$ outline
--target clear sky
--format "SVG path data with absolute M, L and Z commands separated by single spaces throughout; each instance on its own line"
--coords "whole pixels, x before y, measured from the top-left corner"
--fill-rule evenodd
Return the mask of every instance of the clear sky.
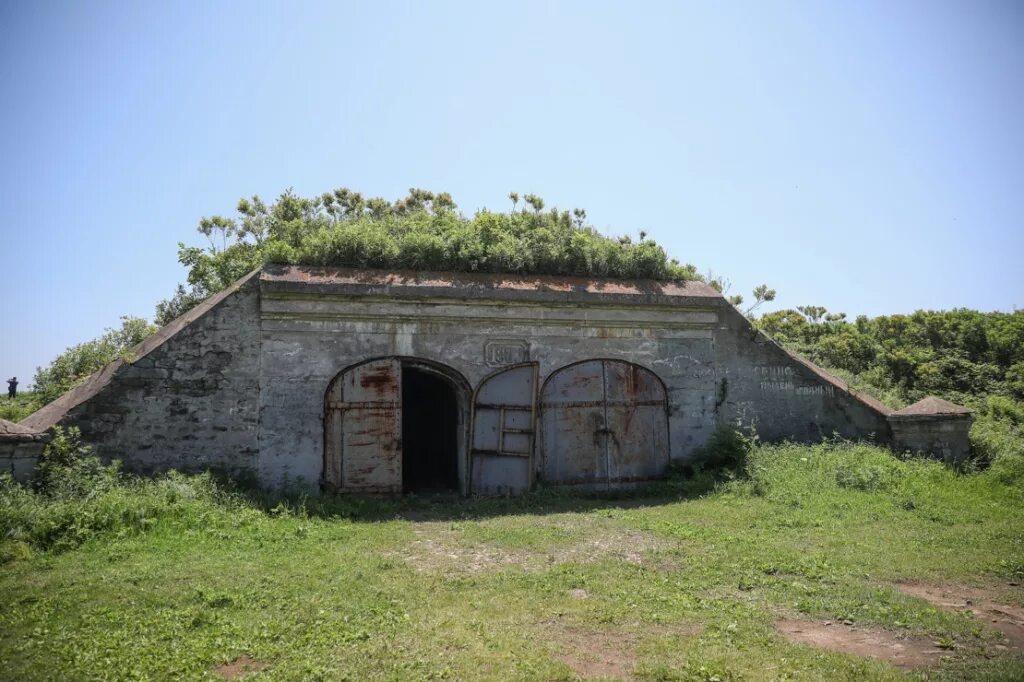
M 94 337 L 127 313 L 148 317 L 186 273 L 176 261 L 177 241 L 201 243 L 195 227 L 200 216 L 231 213 L 239 197 L 256 193 L 270 200 L 287 187 L 308 195 L 347 185 L 368 195 L 398 198 L 411 186 L 452 193 L 463 210 L 508 208 L 508 191 L 535 192 L 561 208 L 584 207 L 597 227 L 621 234 L 645 230 L 674 256 L 730 278 L 737 294 L 765 281 L 780 291 L 775 307 L 815 304 L 856 315 L 961 307 L 1009 310 L 1024 303 L 1024 4 L 1019 1 L 703 2 L 132 2 L 9 2 L 0 4 L 0 183 L 2 246 L 0 373 L 30 383 L 33 372 L 69 345 Z

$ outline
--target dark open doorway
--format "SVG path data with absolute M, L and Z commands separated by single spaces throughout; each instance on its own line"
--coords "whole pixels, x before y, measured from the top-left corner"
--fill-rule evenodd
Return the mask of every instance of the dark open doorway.
M 445 379 L 435 374 L 413 367 L 402 367 L 402 467 L 403 491 L 407 493 L 432 493 L 457 491 L 459 487 L 458 468 L 458 402 L 454 387 Z

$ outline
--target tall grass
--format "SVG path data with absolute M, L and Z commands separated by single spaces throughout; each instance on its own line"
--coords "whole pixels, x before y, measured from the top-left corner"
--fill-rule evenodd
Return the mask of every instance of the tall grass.
M 151 479 L 123 473 L 117 462 L 105 466 L 78 439 L 77 432 L 56 431 L 31 485 L 18 484 L 7 474 L 0 475 L 0 560 L 6 561 L 38 551 L 66 551 L 100 537 L 144 533 L 163 523 L 182 530 L 243 523 L 259 518 L 295 513 L 308 514 L 306 505 L 270 493 L 244 494 L 221 483 L 211 474 L 189 475 L 173 471 Z M 722 431 L 706 451 L 703 464 L 676 473 L 657 493 L 672 491 L 686 497 L 715 489 L 774 500 L 797 506 L 830 505 L 842 500 L 907 509 L 934 505 L 968 514 L 994 500 L 1024 499 L 1024 461 L 1018 440 L 1003 442 L 1004 432 L 992 431 L 993 447 L 999 452 L 990 468 L 973 472 L 956 471 L 937 461 L 901 458 L 876 445 L 835 440 L 814 445 L 758 443 L 753 439 Z M 310 500 L 311 510 L 339 507 L 331 515 L 376 517 L 395 511 L 395 503 L 359 501 L 346 505 L 332 500 Z M 488 506 L 488 500 L 447 503 L 465 513 Z M 540 493 L 519 501 L 523 509 L 544 502 Z

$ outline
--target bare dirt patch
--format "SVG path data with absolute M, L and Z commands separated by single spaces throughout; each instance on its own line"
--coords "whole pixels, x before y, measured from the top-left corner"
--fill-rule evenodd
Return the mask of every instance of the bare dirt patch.
M 934 585 L 911 583 L 899 583 L 895 586 L 905 594 L 924 599 L 936 606 L 959 611 L 969 611 L 975 618 L 1004 635 L 1010 648 L 1019 651 L 1024 650 L 1024 608 L 1008 605 L 1004 595 L 998 590 L 951 584 L 947 585 Z
M 243 654 L 231 662 L 220 665 L 214 668 L 214 672 L 229 680 L 238 679 L 250 673 L 262 671 L 271 665 L 267 662 L 261 661 L 254 659 L 247 654 Z
M 776 630 L 791 641 L 806 644 L 838 652 L 879 659 L 903 669 L 912 669 L 932 665 L 949 652 L 939 648 L 932 642 L 924 638 L 902 637 L 895 633 L 880 629 L 855 627 L 829 621 L 795 620 L 776 621 Z
M 563 624 L 554 624 L 547 631 L 547 641 L 552 645 L 554 658 L 569 666 L 581 679 L 608 678 L 624 680 L 635 680 L 634 672 L 638 656 L 637 652 L 642 640 L 640 633 L 620 631 L 601 631 Z M 672 635 L 693 636 L 701 631 L 698 625 L 686 626 L 650 626 L 643 632 L 646 637 L 659 637 Z
M 614 678 L 628 680 L 635 679 L 633 673 L 636 663 L 636 649 L 638 642 L 635 636 L 618 633 L 590 631 L 578 628 L 563 628 L 559 632 L 554 644 L 556 658 L 567 665 L 583 679 L 598 678 Z
M 579 539 L 553 546 L 537 549 L 507 546 L 496 543 L 472 541 L 463 538 L 446 523 L 418 523 L 414 531 L 415 538 L 401 555 L 418 572 L 473 573 L 505 568 L 518 567 L 526 571 L 542 570 L 558 563 L 569 562 L 590 563 L 609 558 L 616 558 L 639 565 L 645 564 L 645 554 L 666 547 L 668 543 L 654 535 L 635 530 L 593 525 L 573 528 L 580 534 Z

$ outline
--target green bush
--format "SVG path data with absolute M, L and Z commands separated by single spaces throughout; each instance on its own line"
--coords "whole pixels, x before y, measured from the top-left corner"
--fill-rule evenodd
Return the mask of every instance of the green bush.
M 989 396 L 1002 396 L 1001 408 L 1019 412 L 1023 407 L 1012 408 L 1012 397 L 1024 398 L 1024 311 L 983 313 L 975 310 L 919 311 L 909 315 L 893 315 L 870 318 L 862 316 L 852 323 L 842 314 L 830 314 L 820 306 L 803 306 L 796 310 L 777 311 L 763 315 L 755 324 L 775 339 L 825 367 L 846 372 L 848 381 L 853 385 L 865 384 L 869 391 L 896 408 L 931 394 L 977 408 Z
M 0 399 L 0 419 L 16 422 L 20 421 L 38 409 L 40 405 L 40 397 L 37 393 L 30 391 L 19 392 L 13 400 L 7 397 L 5 392 Z
M 1024 423 L 1015 422 L 1012 418 L 1007 418 L 1003 410 L 1009 407 L 1011 414 L 1015 413 L 1016 408 L 990 397 L 988 404 L 989 410 L 978 414 L 971 429 L 970 438 L 974 456 L 980 461 L 989 466 L 990 474 L 1005 484 L 1024 486 Z
M 156 331 L 155 327 L 142 318 L 123 316 L 120 329 L 108 329 L 98 338 L 70 347 L 60 354 L 46 368 L 38 367 L 33 380 L 35 387 L 38 404 L 43 405 L 53 400 L 92 374 L 118 358 L 130 359 L 130 349 Z
M 64 429 L 58 426 L 50 430 L 50 439 L 45 446 L 34 475 L 32 484 L 36 491 L 52 499 L 75 499 L 109 490 L 118 483 L 120 474 L 120 463 L 116 461 L 109 465 L 104 465 L 99 458 L 93 455 L 90 447 L 82 442 L 79 429 L 75 427 Z
M 756 436 L 748 436 L 735 427 L 722 426 L 718 428 L 704 446 L 695 453 L 693 459 L 684 464 L 673 463 L 669 472 L 670 477 L 680 477 L 688 479 L 706 479 L 710 484 L 717 480 L 734 478 L 745 473 L 748 457 L 757 444 Z
M 211 241 L 207 249 L 179 244 L 179 261 L 189 268 L 188 288 L 180 286 L 173 297 L 158 304 L 157 322 L 163 324 L 255 268 L 266 263 L 345 266 L 360 268 L 430 270 L 672 280 L 701 279 L 694 267 L 668 258 L 663 248 L 642 234 L 638 242 L 626 237 L 607 237 L 586 223 L 584 211 L 543 210 L 544 202 L 533 194 L 525 197 L 528 207 L 518 210 L 519 195 L 512 193 L 513 209 L 507 213 L 482 210 L 469 217 L 462 215 L 448 194 L 411 189 L 408 197 L 394 202 L 367 198 L 344 188 L 317 197 L 301 198 L 287 190 L 271 206 L 256 197 L 238 202 L 238 218 L 211 217 L 200 220 L 199 231 Z
M 31 486 L 24 486 L 14 481 L 10 474 L 0 474 L 0 563 L 18 558 L 32 547 L 42 550 L 62 550 L 76 547 L 100 535 L 133 533 L 148 530 L 160 521 L 178 520 L 190 527 L 202 527 L 212 518 L 240 512 L 241 499 L 217 486 L 211 474 L 188 476 L 173 471 L 154 480 L 122 474 L 118 462 L 106 465 L 81 443 L 77 429 L 56 428 L 43 454 Z
M 1005 420 L 1016 426 L 1024 425 L 1024 403 L 1018 402 L 1004 396 L 996 395 L 991 395 L 986 398 L 983 414 L 995 419 Z
M 224 515 L 218 500 L 222 495 L 210 475 L 192 476 L 171 473 L 158 479 L 120 478 L 116 484 L 76 497 L 51 497 L 17 484 L 8 476 L 0 480 L 0 531 L 4 542 L 19 542 L 37 549 L 62 551 L 76 547 L 97 537 L 112 534 L 121 535 L 146 531 L 159 522 L 171 519 L 184 520 L 189 527 L 199 527 L 210 514 Z

